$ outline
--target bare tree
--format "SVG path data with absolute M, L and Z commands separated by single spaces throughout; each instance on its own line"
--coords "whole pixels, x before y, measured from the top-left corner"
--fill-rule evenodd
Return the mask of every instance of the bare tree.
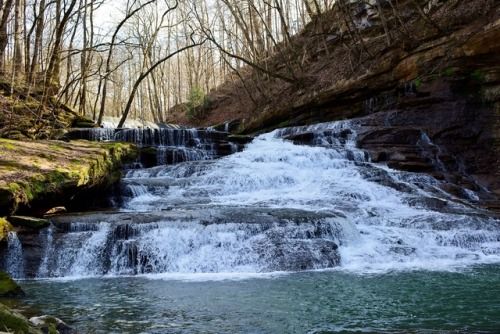
M 136 80 L 130 93 L 128 101 L 124 111 L 117 127 L 119 128 L 123 126 L 127 118 L 129 113 L 138 88 L 142 81 L 150 74 L 160 65 L 172 57 L 186 50 L 203 44 L 206 41 L 204 40 L 196 42 L 194 41 L 190 44 L 169 54 L 155 63 L 148 69 L 140 74 Z
M 61 52 L 63 40 L 63 35 L 65 32 L 66 26 L 73 13 L 77 0 L 70 0 L 69 5 L 66 2 L 62 3 L 62 0 L 56 0 L 56 23 L 55 38 L 49 60 L 49 62 L 45 77 L 45 85 L 46 89 L 50 89 L 51 87 L 59 85 L 59 79 L 61 60 Z
M 11 13 L 13 2 L 13 0 L 0 0 L 0 58 L 0 72 L 5 71 L 5 51 L 8 44 L 7 26 L 10 13 Z
M 98 124 L 102 124 L 102 120 L 105 112 L 106 101 L 107 87 L 109 76 L 112 71 L 111 66 L 114 48 L 116 44 L 116 40 L 121 29 L 126 22 L 138 12 L 145 7 L 150 4 L 157 0 L 150 0 L 140 5 L 134 10 L 128 9 L 129 10 L 123 20 L 119 22 L 112 36 L 109 48 L 108 55 L 106 59 L 106 63 L 105 72 L 103 78 L 101 98 L 101 102 L 99 114 L 97 121 Z
M 23 2 L 25 1 L 19 0 L 15 0 L 14 7 L 14 47 L 13 62 L 14 64 L 13 69 L 13 73 L 14 77 L 19 78 L 21 75 L 23 70 L 22 37 L 22 16 Z

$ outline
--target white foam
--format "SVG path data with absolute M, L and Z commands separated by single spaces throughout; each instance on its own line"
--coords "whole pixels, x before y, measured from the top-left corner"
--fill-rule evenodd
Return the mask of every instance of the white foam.
M 315 236 L 314 222 L 309 225 L 291 221 L 283 226 L 276 225 L 266 230 L 258 224 L 241 222 L 205 225 L 197 221 L 182 221 L 136 226 L 137 234 L 127 240 L 109 241 L 109 224 L 100 225 L 99 231 L 86 232 L 74 255 L 78 260 L 56 260 L 72 268 L 59 275 L 117 275 L 140 274 L 159 279 L 203 280 L 248 277 L 267 277 L 260 272 L 273 270 L 266 261 L 273 262 L 272 254 L 265 253 L 279 242 L 293 248 L 296 240 L 324 239 L 339 244 L 341 270 L 361 272 L 383 272 L 395 270 L 445 270 L 478 264 L 500 262 L 500 223 L 472 205 L 464 205 L 437 188 L 440 182 L 426 175 L 394 171 L 386 166 L 371 163 L 364 152 L 356 148 L 355 128 L 349 121 L 316 125 L 314 129 L 337 132 L 349 130 L 348 135 L 319 138 L 317 147 L 296 145 L 279 137 L 285 134 L 291 134 L 312 129 L 306 127 L 276 131 L 256 138 L 244 151 L 209 163 L 194 162 L 130 172 L 122 183 L 130 188 L 133 197 L 125 201 L 124 209 L 128 211 L 155 211 L 187 207 L 199 210 L 214 208 L 278 208 L 299 209 L 305 212 L 337 212 L 341 218 L 328 222 L 336 232 Z M 106 242 L 112 251 L 110 269 L 84 269 L 98 263 Z M 311 229 L 307 238 L 303 236 L 307 229 Z M 318 250 L 311 247 L 311 257 Z M 320 261 L 319 269 L 328 265 Z

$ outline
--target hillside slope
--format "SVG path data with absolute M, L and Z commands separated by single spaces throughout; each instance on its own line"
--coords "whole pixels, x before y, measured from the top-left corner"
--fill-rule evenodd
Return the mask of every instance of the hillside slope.
M 384 16 L 391 30 L 392 44 L 387 44 L 379 13 L 355 2 L 349 7 L 354 22 L 348 24 L 337 6 L 332 10 L 315 19 L 299 34 L 293 37 L 293 45 L 284 47 L 287 54 L 276 54 L 263 62 L 270 71 L 286 76 L 287 70 L 282 60 L 286 58 L 299 57 L 291 65 L 297 66 L 294 71 L 300 82 L 296 85 L 260 73 L 248 67 L 240 71 L 245 84 L 236 75 L 208 95 L 210 105 L 197 113 L 197 117 L 186 118 L 185 108 L 174 107 L 168 122 L 199 126 L 209 126 L 238 119 L 239 128 L 233 131 L 248 133 L 271 129 L 285 122 L 289 125 L 298 125 L 357 116 L 373 112 L 373 106 L 367 107 L 367 101 L 380 95 L 391 94 L 400 97 L 409 84 L 414 84 L 418 90 L 423 82 L 443 77 L 452 79 L 476 73 L 484 80 L 483 85 L 496 83 L 499 74 L 495 70 L 498 57 L 498 3 L 492 0 L 464 1 L 458 0 L 444 1 L 419 0 L 420 8 L 430 8 L 427 18 L 438 24 L 432 24 L 422 17 L 411 0 L 397 1 L 398 16 L 393 15 L 393 8 L 385 1 Z M 388 109 L 391 105 L 377 106 L 377 110 Z

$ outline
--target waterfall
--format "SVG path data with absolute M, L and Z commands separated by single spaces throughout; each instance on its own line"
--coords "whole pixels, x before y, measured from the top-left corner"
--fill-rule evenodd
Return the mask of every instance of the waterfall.
M 32 276 L 51 277 L 216 272 L 250 272 L 255 273 L 335 268 L 365 272 L 410 269 L 446 269 L 500 261 L 500 222 L 471 202 L 456 197 L 442 190 L 443 182 L 425 174 L 396 171 L 383 164 L 372 163 L 368 154 L 356 147 L 357 122 L 343 121 L 277 130 L 257 137 L 241 151 L 217 160 L 198 159 L 174 164 L 127 171 L 121 183 L 120 205 L 115 212 L 53 217 L 55 230 L 45 236 L 48 247 L 40 256 L 41 265 Z M 179 133 L 172 139 L 145 132 L 127 132 L 144 143 L 194 143 L 201 133 L 197 130 Z M 471 190 L 470 199 L 476 195 Z
M 85 139 L 93 141 L 115 141 L 130 142 L 135 144 L 141 148 L 140 162 L 146 167 L 150 167 L 159 165 L 175 164 L 186 161 L 209 160 L 214 159 L 237 152 L 244 147 L 240 144 L 229 142 L 227 138 L 229 134 L 211 129 L 190 129 L 171 126 L 164 127 L 120 129 L 110 128 L 74 129 L 67 136 L 68 139 Z
M 7 241 L 8 245 L 6 255 L 6 265 L 8 273 L 14 278 L 22 278 L 25 276 L 24 271 L 24 263 L 22 253 L 22 246 L 17 234 L 17 233 L 13 232 L 9 232 L 7 236 Z
M 59 225 L 66 225 L 68 231 L 60 232 L 54 239 L 54 246 L 59 252 L 46 251 L 43 256 L 43 266 L 38 270 L 37 277 L 79 277 L 101 275 L 126 275 L 167 273 L 262 272 L 281 270 L 300 270 L 332 267 L 338 264 L 337 244 L 349 228 L 348 223 L 344 218 L 328 215 L 303 223 L 293 222 L 293 218 L 279 218 L 269 214 L 264 222 L 256 221 L 252 223 L 228 222 L 220 222 L 220 218 L 205 217 L 200 220 L 194 220 L 189 215 L 174 218 L 167 215 L 158 221 L 147 223 L 126 223 L 119 221 L 95 223 L 78 222 Z M 246 218 L 253 213 L 247 212 Z

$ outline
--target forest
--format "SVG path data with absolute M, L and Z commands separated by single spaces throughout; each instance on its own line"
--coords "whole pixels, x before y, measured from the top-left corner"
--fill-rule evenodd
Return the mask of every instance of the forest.
M 227 81 L 238 82 L 253 105 L 261 103 L 255 95 L 266 95 L 264 82 L 270 78 L 286 85 L 302 88 L 309 84 L 304 68 L 311 57 L 311 47 L 328 51 L 332 41 L 349 38 L 351 42 L 342 42 L 352 58 L 368 54 L 371 59 L 376 58 L 369 49 L 361 32 L 374 24 L 370 18 L 383 28 L 383 40 L 380 44 L 389 46 L 404 39 L 411 44 L 418 35 L 412 28 L 408 12 L 417 13 L 427 26 L 439 32 L 445 31 L 430 15 L 443 1 L 327 0 L 213 0 L 130 0 L 126 1 L 56 0 L 0 0 L 0 68 L 2 81 L 16 83 L 29 91 L 43 89 L 43 96 L 57 95 L 58 100 L 101 125 L 105 116 L 118 117 L 120 128 L 128 117 L 162 123 L 167 120 L 172 109 L 181 104 L 188 118 L 198 117 L 196 107 L 210 102 L 206 95 Z M 309 36 L 316 37 L 313 47 L 296 37 L 310 25 Z M 464 7 L 463 1 L 451 1 L 450 7 Z M 338 15 L 332 18 L 328 16 L 334 9 Z
M 238 1 L 160 0 L 99 1 L 83 0 L 2 0 L 0 20 L 0 67 L 2 80 L 26 87 L 30 90 L 44 88 L 44 94 L 51 95 L 56 94 L 61 102 L 71 106 L 82 115 L 87 115 L 101 125 L 104 116 L 121 117 L 121 126 L 127 117 L 162 122 L 173 106 L 183 102 L 199 105 L 207 93 L 223 82 L 229 73 L 241 77 L 242 68 L 249 67 L 287 82 L 298 81 L 301 55 L 292 55 L 294 59 L 283 59 L 287 70 L 284 74 L 267 69 L 266 60 L 276 53 L 290 58 L 290 54 L 285 52 L 295 34 L 316 16 L 336 4 L 332 1 L 304 0 Z
M 396 332 L 497 333 L 500 326 L 500 265 L 500 3 L 494 0 L 0 0 L 0 295 L 9 308 L 0 303 L 0 329 L 17 333 L 131 333 L 158 332 L 279 333 Z M 31 317 L 26 320 L 9 307 Z

